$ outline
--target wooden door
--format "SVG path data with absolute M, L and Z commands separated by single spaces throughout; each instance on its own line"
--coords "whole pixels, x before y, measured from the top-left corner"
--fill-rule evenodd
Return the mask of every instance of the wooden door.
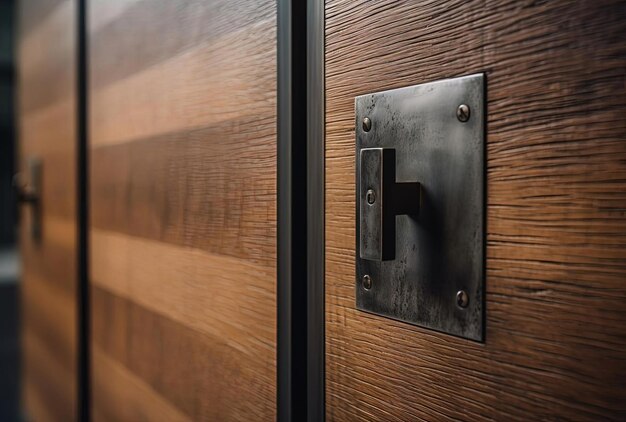
M 585 420 L 624 419 L 626 415 L 626 313 L 623 306 L 626 290 L 626 91 L 623 79 L 626 62 L 626 9 L 623 1 L 550 1 L 433 2 L 399 1 L 362 2 L 326 0 L 326 413 L 329 420 Z M 354 98 L 358 95 L 484 71 L 487 76 L 486 341 L 480 344 L 358 311 L 355 307 L 355 159 Z
M 19 161 L 17 166 L 27 185 L 33 184 L 29 168 L 34 159 L 41 161 L 41 231 L 39 240 L 32 237 L 33 216 L 28 206 L 21 206 L 19 235 L 22 273 L 22 374 L 23 408 L 28 418 L 35 421 L 70 421 L 76 419 L 77 405 L 77 253 L 76 249 L 77 227 L 76 197 L 77 187 L 76 80 L 76 2 L 72 0 L 45 1 L 27 0 L 19 2 L 19 30 L 17 52 L 18 80 L 17 117 Z
M 91 1 L 89 6 L 90 232 L 90 270 L 92 325 L 92 371 L 93 420 L 273 420 L 276 413 L 276 9 L 275 1 L 184 0 L 124 1 Z

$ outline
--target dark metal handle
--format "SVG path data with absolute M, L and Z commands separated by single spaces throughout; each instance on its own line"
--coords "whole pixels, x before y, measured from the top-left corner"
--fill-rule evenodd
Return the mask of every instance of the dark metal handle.
M 389 148 L 367 148 L 360 151 L 360 191 L 359 195 L 360 205 L 360 257 L 364 259 L 382 261 L 395 259 L 396 215 L 418 215 L 420 207 L 420 182 L 396 183 L 396 158 L 395 149 Z
M 14 187 L 16 198 L 19 203 L 23 203 L 29 205 L 34 205 L 38 203 L 40 198 L 38 193 L 30 189 L 25 186 L 20 186 L 17 182 L 17 177 L 20 175 L 16 175 L 16 178 L 14 178 Z
M 20 204 L 29 205 L 31 209 L 32 222 L 31 227 L 31 234 L 32 238 L 38 240 L 41 236 L 41 221 L 42 217 L 41 206 L 41 198 L 42 164 L 40 159 L 32 159 L 28 162 L 30 185 L 29 187 L 21 181 L 21 174 L 16 174 L 13 179 L 13 186 L 17 202 Z

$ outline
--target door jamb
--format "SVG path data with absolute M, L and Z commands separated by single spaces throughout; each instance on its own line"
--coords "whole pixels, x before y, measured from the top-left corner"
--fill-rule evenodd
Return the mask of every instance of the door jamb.
M 277 218 L 277 411 L 279 421 L 324 421 L 324 149 L 324 2 L 320 0 L 278 0 L 277 65 L 277 129 L 278 133 Z
M 324 0 L 307 0 L 307 97 L 308 101 L 307 112 L 307 208 L 309 212 L 307 239 L 307 296 L 308 300 L 307 313 L 308 352 L 307 371 L 307 422 L 323 421 L 325 417 L 325 246 L 325 94 L 325 47 L 325 37 Z
M 77 56 L 76 71 L 76 108 L 77 150 L 76 158 L 77 180 L 76 190 L 77 198 L 77 240 L 76 244 L 77 252 L 77 325 L 78 344 L 77 357 L 77 420 L 90 422 L 91 396 L 90 357 L 90 297 L 89 274 L 89 184 L 88 173 L 89 169 L 88 142 L 88 29 L 87 0 L 76 0 L 76 52 Z

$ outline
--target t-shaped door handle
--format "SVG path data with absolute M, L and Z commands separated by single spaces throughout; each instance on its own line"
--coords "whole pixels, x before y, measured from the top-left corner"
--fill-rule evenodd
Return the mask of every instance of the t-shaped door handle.
M 367 148 L 360 151 L 360 179 L 359 183 L 360 219 L 360 257 L 367 260 L 385 261 L 395 259 L 396 227 L 396 215 L 418 215 L 420 206 L 420 183 L 416 182 L 406 183 L 396 183 L 396 158 L 395 149 L 389 148 Z

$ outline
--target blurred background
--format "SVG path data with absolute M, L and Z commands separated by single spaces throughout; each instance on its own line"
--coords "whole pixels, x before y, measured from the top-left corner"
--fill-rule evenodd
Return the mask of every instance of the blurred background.
M 18 255 L 16 247 L 16 207 L 12 184 L 15 156 L 14 99 L 15 80 L 14 57 L 14 0 L 0 0 L 0 7 L 0 421 L 14 421 L 19 419 L 19 331 L 18 326 L 19 306 L 18 293 L 19 289 L 18 262 Z

